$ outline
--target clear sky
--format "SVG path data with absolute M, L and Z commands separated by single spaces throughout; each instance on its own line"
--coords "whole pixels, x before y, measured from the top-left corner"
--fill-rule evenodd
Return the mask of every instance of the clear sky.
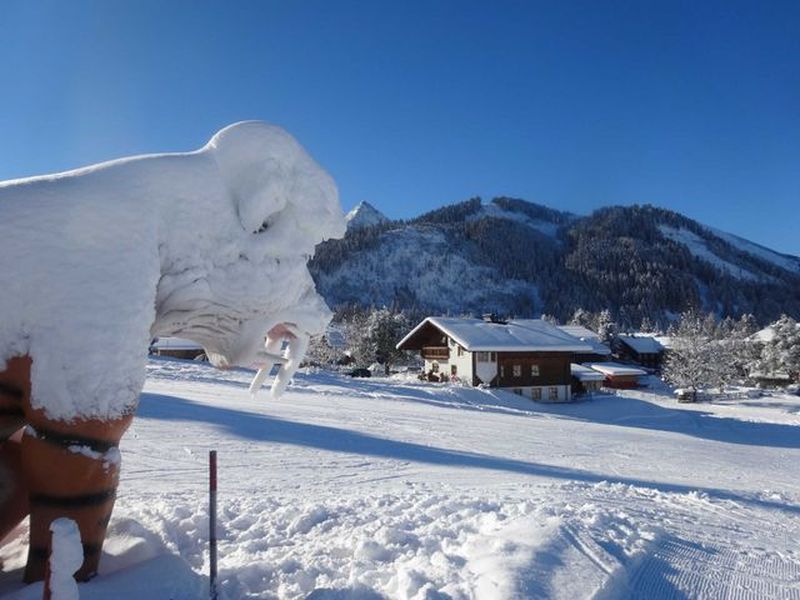
M 800 254 L 800 2 L 671 1 L 501 2 L 375 0 L 243 1 L 2 0 L 0 10 L 0 179 L 57 171 L 126 154 L 199 148 L 219 127 L 241 119 L 263 119 L 286 127 L 338 181 L 345 210 L 366 199 L 391 217 L 402 218 L 474 196 L 510 195 L 583 214 L 607 204 L 653 203 L 785 252 Z

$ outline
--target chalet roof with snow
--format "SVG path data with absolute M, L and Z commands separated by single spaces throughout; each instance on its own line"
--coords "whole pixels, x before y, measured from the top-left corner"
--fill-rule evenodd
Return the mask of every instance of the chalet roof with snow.
M 588 328 L 578 325 L 565 325 L 561 326 L 557 326 L 560 330 L 578 339 L 591 347 L 591 354 L 610 356 L 612 353 L 611 349 L 605 344 L 602 343 L 598 334 Z
M 658 354 L 664 351 L 664 347 L 652 336 L 638 335 L 619 335 L 618 338 L 620 341 L 628 346 L 638 354 Z
M 612 362 L 604 362 L 602 363 L 592 363 L 584 365 L 598 372 L 610 377 L 629 376 L 642 376 L 647 375 L 647 371 L 639 368 Z
M 203 347 L 195 342 L 187 339 L 176 337 L 167 336 L 157 337 L 150 347 L 155 350 L 203 350 Z
M 421 348 L 426 331 L 435 328 L 451 338 L 467 351 L 526 352 L 542 351 L 555 352 L 592 352 L 592 346 L 564 332 L 547 322 L 539 319 L 524 319 L 499 322 L 472 318 L 428 317 L 419 324 L 397 344 L 397 348 L 410 350 Z
M 599 335 L 586 327 L 579 325 L 558 325 L 557 328 L 572 336 L 577 338 L 600 340 Z
M 571 375 L 581 382 L 596 381 L 602 381 L 606 375 L 598 371 L 580 364 L 572 363 L 570 366 Z

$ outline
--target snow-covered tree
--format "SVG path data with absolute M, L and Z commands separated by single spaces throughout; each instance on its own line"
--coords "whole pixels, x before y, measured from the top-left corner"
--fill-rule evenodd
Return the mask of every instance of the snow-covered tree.
M 546 314 L 542 314 L 540 319 L 552 325 L 556 326 L 560 325 L 558 320 L 554 315 Z
M 321 335 L 317 336 L 313 336 L 310 340 L 308 349 L 306 353 L 306 362 L 318 365 L 330 365 L 334 364 L 342 358 L 343 354 L 342 350 L 331 345 L 328 335 Z
M 592 313 L 582 308 L 577 308 L 574 312 L 571 318 L 569 319 L 568 324 L 571 325 L 581 326 L 591 328 L 595 319 Z
M 737 379 L 742 380 L 747 378 L 751 365 L 759 356 L 759 348 L 748 339 L 756 330 L 756 324 L 753 316 L 749 314 L 741 315 L 739 321 L 729 317 L 725 318 L 719 325 L 719 334 L 726 345 L 727 356 Z
M 618 326 L 611 316 L 611 312 L 607 309 L 603 309 L 598 315 L 597 320 L 596 330 L 600 338 L 603 343 L 610 344 L 618 333 Z
M 678 322 L 671 330 L 672 344 L 663 368 L 663 375 L 666 380 L 677 387 L 690 389 L 694 392 L 702 388 L 716 388 L 721 390 L 735 380 L 738 376 L 735 352 L 736 346 L 730 337 L 723 335 L 723 331 L 712 314 L 707 315 L 691 310 L 682 314 Z
M 641 323 L 639 328 L 641 332 L 648 333 L 654 333 L 658 330 L 653 323 L 646 314 L 642 319 Z
M 800 328 L 795 320 L 787 315 L 783 316 L 770 326 L 774 332 L 772 339 L 765 343 L 762 349 L 760 358 L 757 363 L 757 370 L 763 373 L 770 374 L 785 373 L 793 380 L 800 378 Z
M 386 308 L 372 310 L 367 314 L 355 315 L 347 327 L 347 334 L 353 357 L 359 366 L 366 367 L 375 362 L 383 364 L 387 375 L 389 372 L 390 366 L 403 356 L 404 352 L 396 349 L 396 345 L 408 331 L 409 325 L 407 318 L 401 313 L 395 313 Z

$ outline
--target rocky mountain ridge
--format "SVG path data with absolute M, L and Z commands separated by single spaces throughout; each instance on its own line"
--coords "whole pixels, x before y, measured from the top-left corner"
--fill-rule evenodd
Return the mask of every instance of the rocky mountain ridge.
M 751 313 L 762 323 L 777 318 L 782 312 L 800 318 L 800 258 L 782 254 L 735 236 L 706 226 L 673 211 L 651 206 L 615 206 L 598 209 L 588 216 L 580 216 L 514 198 L 499 197 L 485 203 L 478 198 L 443 207 L 407 221 L 384 220 L 349 228 L 345 238 L 320 244 L 310 266 L 320 292 L 334 309 L 350 305 L 388 306 L 420 314 L 475 314 L 491 311 L 523 317 L 550 314 L 565 320 L 579 307 L 594 311 L 609 308 L 619 321 L 636 326 L 644 317 L 655 323 L 666 323 L 691 306 L 723 316 Z

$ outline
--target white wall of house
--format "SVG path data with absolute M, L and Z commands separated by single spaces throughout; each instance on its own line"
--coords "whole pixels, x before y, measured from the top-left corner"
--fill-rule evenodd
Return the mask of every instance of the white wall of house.
M 472 354 L 462 348 L 452 339 L 448 339 L 448 343 L 450 350 L 450 366 L 448 366 L 448 373 L 451 373 L 452 366 L 456 366 L 456 377 L 460 380 L 470 385 L 472 384 Z

